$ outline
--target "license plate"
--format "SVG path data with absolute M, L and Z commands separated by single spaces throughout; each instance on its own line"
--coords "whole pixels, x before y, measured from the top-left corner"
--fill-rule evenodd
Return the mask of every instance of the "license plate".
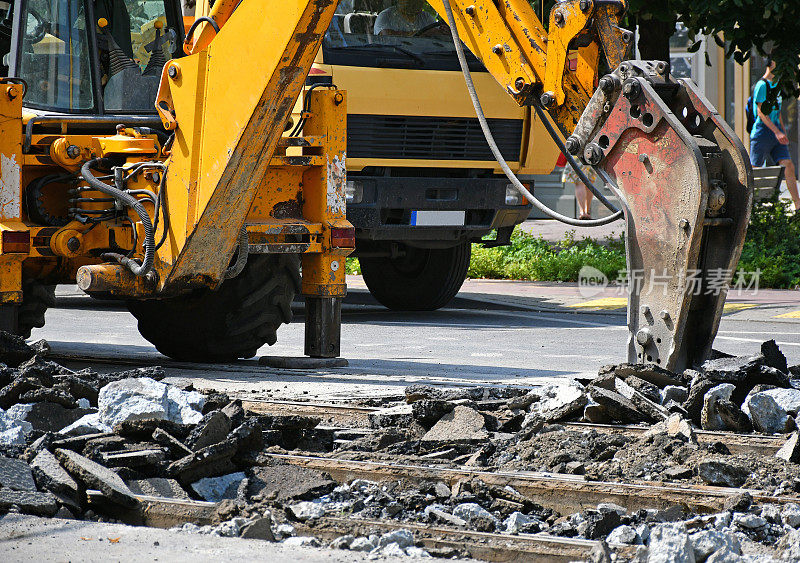
M 463 226 L 465 223 L 465 211 L 412 211 L 410 224 L 417 226 Z

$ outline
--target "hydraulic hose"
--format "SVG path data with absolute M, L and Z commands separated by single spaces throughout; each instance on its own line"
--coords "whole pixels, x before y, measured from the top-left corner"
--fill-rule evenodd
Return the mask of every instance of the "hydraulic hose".
M 619 219 L 624 215 L 620 209 L 610 216 L 602 219 L 588 220 L 575 219 L 556 212 L 549 208 L 531 194 L 510 168 L 501 153 L 490 130 L 473 82 L 471 74 L 463 51 L 463 47 L 458 33 L 451 5 L 449 0 L 443 2 L 458 59 L 475 112 L 486 140 L 497 162 L 510 182 L 527 201 L 540 211 L 549 217 L 573 226 L 589 227 L 606 225 Z M 570 164 L 574 166 L 582 182 L 585 177 L 571 158 Z M 548 131 L 559 144 L 560 140 L 553 129 L 548 126 Z M 593 185 L 586 178 L 585 182 L 588 187 Z M 601 201 L 605 204 L 606 200 L 604 197 Z M 564 154 L 569 155 L 568 151 L 564 150 Z M 546 119 L 542 120 L 549 125 Z M 594 189 L 592 193 L 598 193 Z
M 115 260 L 128 268 L 137 276 L 146 276 L 152 268 L 155 254 L 155 246 L 154 229 L 150 216 L 140 202 L 135 197 L 120 189 L 113 187 L 98 179 L 92 174 L 91 169 L 106 159 L 98 158 L 86 162 L 81 168 L 81 174 L 84 180 L 93 188 L 112 197 L 124 205 L 133 209 L 139 217 L 144 227 L 145 232 L 144 249 L 145 253 L 141 265 L 134 260 L 117 253 L 110 253 L 103 255 Z
M 235 263 L 225 271 L 224 276 L 225 279 L 232 279 L 238 276 L 244 269 L 248 261 L 249 247 L 249 236 L 246 227 L 242 227 L 238 241 L 238 249 Z

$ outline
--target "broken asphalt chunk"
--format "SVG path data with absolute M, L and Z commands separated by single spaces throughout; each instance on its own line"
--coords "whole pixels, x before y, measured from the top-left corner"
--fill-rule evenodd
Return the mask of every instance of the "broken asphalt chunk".
M 128 508 L 134 508 L 138 505 L 138 501 L 122 479 L 114 472 L 73 451 L 64 449 L 57 449 L 55 453 L 56 457 L 71 476 L 81 482 L 86 488 L 97 489 L 112 502 Z

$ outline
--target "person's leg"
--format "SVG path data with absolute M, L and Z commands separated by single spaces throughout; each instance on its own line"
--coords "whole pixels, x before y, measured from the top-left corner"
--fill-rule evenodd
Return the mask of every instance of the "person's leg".
M 760 167 L 764 166 L 768 155 L 772 148 L 773 144 L 770 139 L 764 137 L 768 135 L 763 135 L 759 137 L 751 138 L 750 143 L 750 159 L 752 167 Z
M 779 160 L 779 164 L 784 167 L 784 175 L 788 190 L 794 203 L 795 210 L 800 210 L 800 194 L 798 193 L 798 189 L 795 168 L 791 159 Z
M 800 196 L 798 192 L 797 182 L 795 168 L 789 153 L 788 146 L 778 143 L 770 152 L 772 159 L 784 168 L 784 178 L 786 182 L 788 190 L 793 201 L 795 210 L 800 210 Z
M 593 195 L 584 184 L 583 182 L 577 181 L 575 184 L 575 194 L 579 209 L 579 217 L 583 219 L 591 218 L 591 204 Z

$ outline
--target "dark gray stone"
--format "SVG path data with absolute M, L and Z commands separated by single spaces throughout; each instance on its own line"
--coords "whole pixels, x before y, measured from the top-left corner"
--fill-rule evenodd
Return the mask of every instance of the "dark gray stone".
M 445 415 L 452 411 L 454 407 L 451 402 L 433 399 L 422 399 L 411 404 L 413 418 L 428 429 Z
M 30 412 L 26 415 L 25 420 L 31 423 L 34 429 L 43 432 L 56 432 L 72 424 L 84 416 L 93 412 L 93 409 L 70 408 L 54 402 L 35 402 L 32 406 Z
M 584 419 L 588 422 L 596 424 L 607 424 L 613 421 L 612 420 L 605 408 L 601 405 L 596 403 L 590 403 L 584 409 Z
M 761 366 L 765 365 L 765 359 L 763 355 L 759 354 L 754 356 L 740 356 L 710 360 L 703 363 L 702 369 L 706 378 L 716 382 L 739 383 L 743 382 L 747 376 L 756 374 L 759 370 Z
M 409 426 L 413 419 L 413 413 L 412 406 L 408 404 L 402 404 L 393 407 L 383 408 L 369 413 L 368 418 L 371 427 L 375 429 L 386 428 L 405 428 Z
M 599 387 L 589 386 L 588 392 L 591 399 L 605 408 L 606 412 L 613 420 L 624 423 L 633 423 L 645 421 L 647 417 L 638 411 L 635 405 L 623 396 L 618 393 Z
M 232 427 L 236 427 L 244 423 L 245 411 L 242 405 L 242 401 L 238 399 L 230 402 L 220 410 L 228 417 L 231 422 Z
M 28 464 L 21 460 L 0 456 L 0 487 L 20 491 L 35 491 L 37 490 L 30 467 Z
M 40 492 L 26 491 L 16 491 L 8 489 L 0 489 L 0 511 L 6 511 L 13 506 L 17 506 L 22 513 L 51 517 L 55 515 L 58 509 L 57 500 L 53 494 Z
M 226 439 L 232 428 L 231 421 L 227 415 L 220 411 L 214 411 L 205 415 L 203 418 L 190 433 L 186 440 L 186 445 L 195 451 L 220 442 Z
M 240 538 L 251 539 L 255 539 L 264 540 L 272 542 L 277 541 L 272 530 L 272 517 L 266 516 L 245 524 L 240 533 Z
M 44 449 L 38 453 L 31 464 L 32 472 L 38 487 L 59 495 L 65 496 L 70 499 L 75 503 L 79 503 L 79 487 L 75 480 L 65 471 L 56 458 L 50 451 Z
M 698 473 L 701 479 L 708 484 L 729 487 L 739 487 L 744 484 L 749 474 L 746 468 L 724 459 L 709 459 L 701 462 L 698 466 Z
M 685 383 L 682 377 L 677 374 L 653 364 L 627 364 L 613 365 L 609 373 L 625 380 L 629 376 L 634 376 L 651 383 L 661 388 L 670 385 L 684 385 Z
M 192 450 L 190 449 L 179 440 L 166 431 L 159 428 L 156 428 L 153 432 L 152 438 L 157 443 L 167 448 L 173 456 L 182 457 L 192 454 Z
M 687 400 L 683 405 L 687 412 L 691 421 L 700 427 L 701 421 L 701 414 L 704 402 L 705 394 L 711 389 L 718 385 L 718 382 L 707 379 L 701 379 L 696 381 L 692 382 Z
M 774 339 L 762 343 L 761 348 L 761 352 L 765 359 L 765 365 L 776 369 L 788 375 L 789 371 L 787 360 L 784 354 L 780 350 Z
M 651 401 L 660 404 L 661 402 L 661 394 L 659 390 L 659 387 L 634 375 L 626 377 L 624 382 L 639 392 Z
M 18 377 L 0 390 L 0 408 L 7 409 L 20 402 L 19 400 L 20 396 L 30 391 L 37 389 L 41 387 L 39 381 L 34 378 L 28 378 Z
M 238 443 L 233 440 L 224 440 L 226 441 L 199 450 L 172 463 L 167 468 L 167 474 L 174 477 L 184 484 L 194 482 L 202 478 L 222 475 L 235 472 L 236 468 L 231 460 L 238 450 Z
M 745 512 L 753 505 L 753 498 L 751 494 L 745 491 L 734 495 L 725 500 L 724 505 L 725 510 L 736 512 Z
M 19 399 L 21 403 L 41 403 L 45 402 L 57 404 L 68 409 L 74 409 L 78 406 L 76 401 L 66 390 L 51 388 L 40 388 L 28 392 L 21 395 Z
M 269 465 L 252 468 L 248 475 L 249 479 L 247 493 L 249 497 L 259 495 L 265 499 L 272 500 L 281 503 L 291 500 L 310 500 L 328 493 L 336 486 L 336 482 L 331 479 L 327 474 L 316 470 L 282 463 L 274 462 Z
M 4 331 L 0 331 L 0 362 L 12 367 L 17 367 L 22 363 L 32 358 L 37 353 L 34 349 L 28 345 L 23 337 Z
M 669 411 L 658 403 L 650 400 L 646 396 L 627 384 L 627 380 L 624 381 L 618 378 L 615 381 L 615 391 L 630 401 L 638 411 L 646 416 L 650 421 L 656 422 L 666 420 L 670 415 Z
M 99 490 L 109 500 L 125 507 L 132 508 L 138 506 L 138 501 L 122 479 L 114 472 L 72 451 L 64 449 L 58 449 L 55 453 L 56 457 L 71 476 L 81 482 L 87 488 Z
M 716 407 L 717 413 L 724 423 L 727 429 L 743 433 L 748 433 L 752 431 L 752 425 L 750 420 L 744 412 L 736 405 L 733 402 L 721 399 L 716 402 Z
M 579 529 L 587 539 L 596 539 L 606 536 L 615 528 L 621 524 L 621 517 L 616 511 L 598 512 L 592 511 L 584 514 L 585 521 L 579 525 Z

